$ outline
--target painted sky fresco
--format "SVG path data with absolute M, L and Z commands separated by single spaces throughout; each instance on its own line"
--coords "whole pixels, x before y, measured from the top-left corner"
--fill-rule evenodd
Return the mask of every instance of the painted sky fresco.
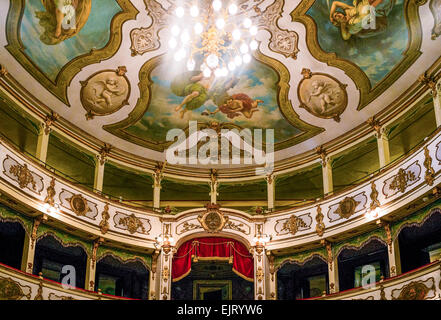
M 343 40 L 339 29 L 330 22 L 330 7 L 333 1 L 331 0 L 317 0 L 307 12 L 315 21 L 317 26 L 318 38 L 321 48 L 326 52 L 335 52 L 337 56 L 351 61 L 360 67 L 366 74 L 370 80 L 372 86 L 374 86 L 384 78 L 402 58 L 407 46 L 408 40 L 408 32 L 404 15 L 403 0 L 396 0 L 394 5 L 387 17 L 387 26 L 385 32 L 366 38 L 360 38 L 352 36 L 349 40 Z M 354 2 L 346 0 L 340 0 L 352 6 Z M 382 6 L 388 1 L 394 0 L 383 0 Z
M 99 49 L 103 48 L 109 41 L 110 29 L 110 24 L 113 17 L 122 10 L 115 0 L 93 0 L 90 13 L 84 26 L 76 35 L 57 44 L 53 45 L 48 45 L 42 42 L 40 38 L 44 28 L 40 25 L 40 21 L 37 17 L 37 12 L 44 12 L 45 10 L 41 0 L 27 0 L 24 11 L 20 28 L 20 32 L 21 40 L 25 48 L 25 53 L 42 72 L 46 74 L 49 79 L 55 81 L 56 77 L 63 66 L 73 59 L 81 55 L 90 52 L 91 48 Z
M 243 128 L 258 129 L 273 128 L 276 142 L 282 142 L 300 133 L 299 129 L 291 125 L 284 117 L 280 111 L 277 101 L 277 91 L 278 75 L 273 69 L 253 59 L 252 62 L 234 73 L 237 83 L 227 91 L 228 95 L 244 93 L 254 100 L 263 100 L 257 107 L 258 111 L 254 112 L 250 119 L 241 114 L 230 119 L 225 113 L 208 114 L 218 109 L 213 99 L 209 99 L 200 107 L 186 112 L 182 118 L 176 108 L 185 98 L 173 93 L 170 87 L 174 79 L 185 71 L 181 69 L 172 74 L 171 70 L 178 68 L 175 63 L 171 69 L 170 63 L 162 63 L 152 71 L 151 76 L 153 83 L 151 87 L 152 95 L 149 106 L 141 120 L 126 129 L 126 131 L 143 139 L 157 141 L 166 141 L 167 131 L 172 128 L 179 128 L 184 129 L 188 126 L 189 120 L 197 121 L 203 123 L 214 121 L 221 123 L 232 123 Z M 214 89 L 224 87 L 225 83 L 231 80 L 231 76 L 224 78 L 217 78 L 210 88 Z

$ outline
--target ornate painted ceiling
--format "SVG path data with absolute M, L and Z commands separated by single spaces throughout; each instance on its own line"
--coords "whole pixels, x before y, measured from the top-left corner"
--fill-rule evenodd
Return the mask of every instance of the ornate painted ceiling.
M 174 63 L 172 52 L 167 45 L 172 25 L 179 23 L 173 13 L 179 2 L 174 0 L 68 0 L 75 7 L 76 21 L 75 27 L 64 29 L 57 22 L 57 8 L 63 5 L 61 0 L 1 1 L 0 20 L 5 32 L 0 33 L 0 62 L 29 93 L 72 124 L 72 128 L 81 129 L 82 133 L 99 139 L 129 153 L 163 162 L 167 130 L 174 128 L 187 129 L 190 120 L 198 121 L 201 125 L 231 128 L 275 128 L 276 160 L 302 153 L 351 131 L 387 106 L 408 89 L 411 84 L 441 56 L 441 0 L 378 0 L 374 1 L 292 0 L 236 0 L 238 5 L 259 29 L 256 38 L 259 44 L 250 63 L 242 66 L 225 78 L 212 80 L 203 97 L 185 102 L 186 97 L 199 83 L 193 78 L 201 74 L 200 65 L 192 72 L 186 71 L 185 63 Z M 368 28 L 361 26 L 362 8 L 367 3 L 375 7 L 376 25 Z M 227 99 L 240 100 L 245 107 L 240 111 L 228 108 Z M 199 5 L 203 7 L 208 2 L 200 0 Z

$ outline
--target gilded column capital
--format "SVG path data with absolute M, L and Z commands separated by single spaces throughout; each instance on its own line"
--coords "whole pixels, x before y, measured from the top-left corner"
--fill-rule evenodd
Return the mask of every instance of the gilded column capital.
M 159 162 L 158 161 L 155 167 L 153 175 L 154 183 L 154 188 L 161 188 L 161 184 L 163 177 L 163 172 L 166 165 L 166 162 L 161 163 Z
M 51 114 L 46 115 L 42 123 L 40 124 L 42 132 L 46 135 L 49 135 L 51 131 L 51 126 L 59 119 L 59 115 L 56 112 L 52 111 L 51 110 Z
M 426 70 L 426 72 L 425 73 L 419 76 L 418 81 L 420 82 L 426 87 L 430 90 L 433 97 L 437 97 L 437 95 L 440 91 L 440 82 L 438 82 L 441 78 L 438 74 L 437 76 L 429 75 Z
M 105 143 L 104 146 L 102 146 L 99 152 L 100 153 L 96 155 L 97 159 L 98 159 L 99 165 L 103 166 L 107 160 L 108 157 L 112 149 L 112 146 L 109 144 Z

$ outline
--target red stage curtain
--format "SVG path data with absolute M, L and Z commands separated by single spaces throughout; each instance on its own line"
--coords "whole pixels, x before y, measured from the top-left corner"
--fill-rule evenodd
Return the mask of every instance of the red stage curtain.
M 226 260 L 233 264 L 233 271 L 243 278 L 249 281 L 253 281 L 254 277 L 254 268 L 253 259 L 246 247 L 240 242 L 230 238 L 214 237 L 202 237 L 187 241 L 178 249 L 173 258 L 172 273 L 173 282 L 179 281 L 190 273 L 192 260 Z

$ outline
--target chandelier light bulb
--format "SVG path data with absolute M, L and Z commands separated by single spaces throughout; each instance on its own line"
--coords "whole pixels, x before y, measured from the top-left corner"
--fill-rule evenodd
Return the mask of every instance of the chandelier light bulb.
M 220 68 L 216 68 L 214 72 L 215 77 L 221 77 L 222 75 L 222 70 Z
M 169 47 L 172 49 L 176 48 L 177 44 L 177 42 L 175 38 L 171 38 L 168 43 Z
M 178 50 L 174 55 L 174 59 L 178 62 L 182 60 L 186 55 L 186 51 L 182 48 Z
M 234 40 L 240 40 L 241 36 L 241 33 L 239 29 L 236 29 L 232 32 L 232 36 Z
M 220 18 L 216 20 L 216 27 L 219 29 L 223 29 L 225 26 L 225 20 L 221 18 Z
M 213 69 L 218 66 L 219 60 L 218 56 L 214 54 L 210 54 L 207 58 L 206 61 L 207 65 L 212 69 Z
M 189 34 L 187 30 L 184 30 L 182 34 L 181 35 L 181 40 L 183 44 L 187 44 L 189 42 L 190 38 Z
M 253 39 L 250 43 L 250 44 L 249 46 L 252 51 L 256 50 L 258 47 L 258 43 L 257 41 Z
M 190 15 L 193 17 L 197 17 L 199 14 L 199 8 L 196 6 L 192 6 L 190 9 Z
M 258 33 L 258 28 L 255 26 L 251 26 L 250 29 L 250 34 L 254 36 L 255 35 Z
M 222 1 L 218 0 L 214 0 L 212 3 L 212 8 L 213 6 L 214 11 L 219 11 L 222 7 Z
M 238 9 L 237 5 L 233 3 L 234 4 L 231 4 L 228 8 L 229 12 L 231 15 L 235 15 L 237 13 Z
M 243 26 L 248 29 L 249 28 L 251 27 L 252 23 L 251 19 L 249 18 L 245 18 L 243 22 Z
M 242 57 L 238 55 L 238 56 L 235 57 L 234 61 L 237 67 L 241 66 L 242 62 Z
M 243 43 L 240 47 L 240 51 L 243 55 L 244 54 L 248 53 L 249 49 L 247 44 L 245 43 Z
M 228 74 L 228 69 L 225 67 L 224 66 L 221 70 L 221 76 L 226 77 Z
M 209 68 L 205 68 L 203 72 L 203 76 L 207 78 L 211 76 L 211 70 Z
M 228 64 L 228 68 L 230 71 L 234 71 L 236 67 L 236 65 L 234 61 L 230 61 Z
M 176 8 L 175 13 L 178 18 L 182 18 L 183 17 L 185 13 L 184 8 L 179 6 L 179 7 Z
M 201 23 L 197 22 L 194 27 L 194 30 L 196 34 L 201 34 L 203 31 L 203 25 Z
M 247 64 L 251 61 L 251 55 L 247 53 L 247 55 L 246 53 L 243 57 L 243 61 L 246 65 Z
M 192 59 L 191 59 L 187 61 L 187 67 L 188 71 L 193 71 L 195 67 L 195 61 Z
M 174 36 L 178 36 L 180 33 L 180 28 L 176 25 L 174 25 L 171 30 L 171 31 L 173 35 Z

